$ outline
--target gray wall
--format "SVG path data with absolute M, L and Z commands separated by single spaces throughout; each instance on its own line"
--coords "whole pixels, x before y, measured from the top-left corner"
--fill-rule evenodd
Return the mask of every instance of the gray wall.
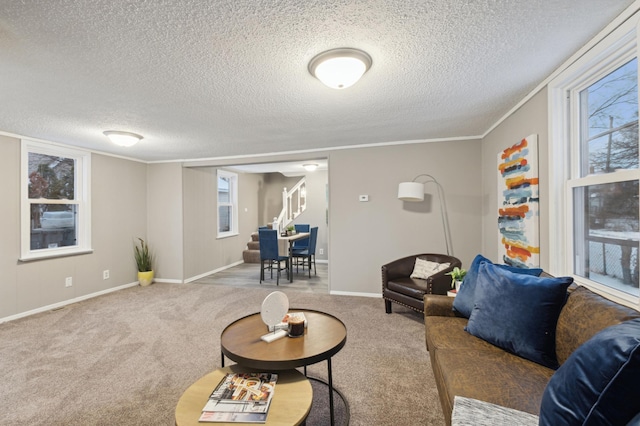
M 183 275 L 183 252 L 183 201 L 182 168 L 179 163 L 169 163 L 167 164 L 152 164 L 148 165 L 147 205 L 148 211 L 147 220 L 148 240 L 154 252 L 155 260 L 155 271 L 156 281 L 181 282 Z
M 192 168 L 184 167 L 183 172 L 184 180 L 183 184 L 184 198 L 184 273 L 177 278 L 181 280 L 190 280 L 224 267 L 242 261 L 242 251 L 246 249 L 251 233 L 257 230 L 258 224 L 258 196 L 259 189 L 262 185 L 262 175 L 238 174 L 238 186 L 239 190 L 238 207 L 239 235 L 217 239 L 217 169 L 213 167 L 200 167 Z
M 540 182 L 539 186 L 540 200 L 540 260 L 542 268 L 548 268 L 549 262 L 549 215 L 553 213 L 548 202 L 549 198 L 548 163 L 548 120 L 547 91 L 545 87 L 486 136 L 482 143 L 482 165 L 481 169 L 483 186 L 482 225 L 482 253 L 492 260 L 498 262 L 498 248 L 497 209 L 497 156 L 499 152 L 532 134 L 538 134 L 539 170 Z
M 416 253 L 445 253 L 445 243 L 436 188 L 432 183 L 425 186 L 425 193 L 433 195 L 421 203 L 407 203 L 397 199 L 398 183 L 410 181 L 419 174 L 428 173 L 435 177 L 445 189 L 455 255 L 468 265 L 481 248 L 481 195 L 480 172 L 481 142 L 477 141 L 455 141 L 333 151 L 329 157 L 330 202 L 329 233 L 330 251 L 329 256 L 331 292 L 381 294 L 380 266 L 392 260 Z M 358 195 L 369 195 L 369 202 L 359 202 Z
M 25 262 L 19 262 L 20 246 L 20 139 L 0 135 L 0 157 L 6 162 L 0 170 L 0 179 L 4 202 L 0 214 L 0 319 L 17 315 L 44 307 L 57 304 L 132 283 L 137 280 L 135 264 L 133 258 L 133 243 L 135 237 L 147 238 L 147 168 L 146 164 L 96 154 L 92 154 L 92 245 L 94 252 L 90 254 Z M 65 287 L 65 277 L 73 277 L 73 287 Z M 102 272 L 108 268 L 111 278 L 103 281 Z

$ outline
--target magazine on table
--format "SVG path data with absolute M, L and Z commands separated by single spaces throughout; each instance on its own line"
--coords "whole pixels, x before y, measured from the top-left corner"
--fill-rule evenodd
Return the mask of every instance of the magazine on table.
M 271 373 L 228 373 L 213 391 L 202 411 L 199 422 L 227 422 L 250 423 L 265 423 L 278 375 Z
M 298 318 L 304 321 L 305 329 L 307 326 L 307 320 L 303 312 L 290 312 L 285 315 L 282 321 L 274 326 L 268 326 L 268 331 L 273 331 L 283 329 L 285 330 L 288 329 L 288 323 L 291 318 Z

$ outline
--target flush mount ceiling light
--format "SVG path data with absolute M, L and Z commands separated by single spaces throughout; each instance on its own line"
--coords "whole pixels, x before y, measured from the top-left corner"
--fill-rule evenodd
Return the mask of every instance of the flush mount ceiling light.
M 318 164 L 313 163 L 309 163 L 307 164 L 303 164 L 304 169 L 307 171 L 314 171 L 318 168 Z
M 339 89 L 344 89 L 354 85 L 372 65 L 372 58 L 365 52 L 357 49 L 349 48 L 339 48 L 326 51 L 315 56 L 310 62 L 308 68 L 311 74 L 330 88 Z
M 112 142 L 120 146 L 129 147 L 134 145 L 144 138 L 143 136 L 133 133 L 129 132 L 117 131 L 104 131 L 103 134 L 109 138 Z

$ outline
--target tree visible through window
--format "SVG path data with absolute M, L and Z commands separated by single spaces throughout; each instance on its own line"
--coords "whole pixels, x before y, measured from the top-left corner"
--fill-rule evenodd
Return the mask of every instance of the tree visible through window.
M 84 181 L 90 160 L 88 153 L 30 141 L 23 141 L 23 160 L 22 173 L 23 177 L 22 246 L 22 258 L 26 259 L 73 253 L 89 249 L 89 225 L 88 221 L 89 189 Z
M 579 174 L 570 183 L 573 188 L 574 244 L 574 274 L 630 294 L 638 295 L 638 263 L 639 219 L 639 189 L 638 180 L 618 172 L 638 168 L 638 117 L 637 58 L 634 58 L 579 92 L 579 153 Z

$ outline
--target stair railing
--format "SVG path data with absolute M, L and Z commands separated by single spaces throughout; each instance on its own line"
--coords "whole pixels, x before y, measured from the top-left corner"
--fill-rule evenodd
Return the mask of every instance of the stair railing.
M 282 193 L 282 201 L 283 207 L 278 217 L 274 217 L 272 228 L 278 230 L 279 233 L 283 231 L 297 217 L 306 210 L 307 205 L 306 186 L 306 180 L 304 177 L 289 190 L 285 187 Z

